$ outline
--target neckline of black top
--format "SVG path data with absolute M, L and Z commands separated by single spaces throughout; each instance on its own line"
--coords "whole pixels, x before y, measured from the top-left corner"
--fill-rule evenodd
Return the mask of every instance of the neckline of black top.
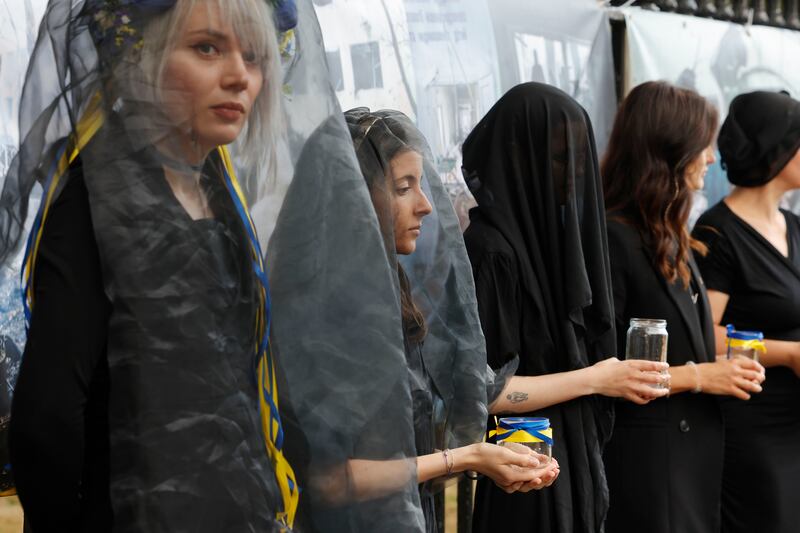
M 793 259 L 795 255 L 795 250 L 791 233 L 792 225 L 785 210 L 780 209 L 781 214 L 784 216 L 786 227 L 787 251 L 788 255 L 783 254 L 767 239 L 756 229 L 744 219 L 733 211 L 723 199 L 720 203 L 727 212 L 732 216 L 735 221 L 746 229 L 750 233 L 756 237 L 758 241 L 772 253 L 791 265 L 791 267 L 796 269 Z

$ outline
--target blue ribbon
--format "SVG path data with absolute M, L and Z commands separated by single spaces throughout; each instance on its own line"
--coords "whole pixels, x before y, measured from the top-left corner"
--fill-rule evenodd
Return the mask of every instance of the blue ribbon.
M 267 374 L 264 380 L 265 385 L 260 392 L 269 405 L 273 419 L 277 422 L 277 435 L 273 434 L 272 423 L 269 427 L 270 438 L 275 444 L 277 449 L 282 450 L 284 434 L 278 408 L 274 402 L 271 387 L 273 375 L 272 355 L 268 345 L 271 322 L 271 302 L 268 277 L 259 260 L 254 259 L 252 263 L 255 274 L 265 293 L 264 307 L 265 327 L 254 362 L 254 369 L 258 367 L 258 360 L 265 356 L 266 362 L 262 371 Z M 257 258 L 263 257 L 258 239 L 251 224 L 250 219 L 233 185 L 229 174 L 225 165 L 222 165 L 225 182 L 238 214 L 247 232 L 253 251 Z
M 553 443 L 553 438 L 541 432 L 550 428 L 550 424 L 549 419 L 541 417 L 532 417 L 530 418 L 501 418 L 498 423 L 498 428 L 510 431 L 501 435 L 497 434 L 497 443 L 502 442 L 512 435 L 515 431 L 524 431 L 541 440 L 552 447 Z

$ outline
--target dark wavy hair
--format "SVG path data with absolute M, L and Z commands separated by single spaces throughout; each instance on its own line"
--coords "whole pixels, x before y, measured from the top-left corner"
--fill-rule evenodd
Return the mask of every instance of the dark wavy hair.
M 360 141 L 356 153 L 362 173 L 368 186 L 374 204 L 380 196 L 393 194 L 393 188 L 389 184 L 389 165 L 392 159 L 410 150 L 423 154 L 424 141 L 418 131 L 412 130 L 402 122 L 394 119 L 400 112 L 394 111 L 384 111 L 370 112 L 365 108 L 358 108 L 344 113 L 354 141 Z M 412 296 L 410 282 L 399 261 L 396 265 L 400 292 L 400 302 L 404 335 L 409 341 L 418 343 L 423 341 L 427 333 L 427 328 L 423 314 L 414 301 Z M 393 223 L 386 207 L 375 204 L 375 208 L 387 248 L 390 257 L 395 257 Z M 410 125 L 410 120 L 402 116 Z
M 690 249 L 704 255 L 708 252 L 704 244 L 690 236 L 687 226 L 692 193 L 685 178 L 686 169 L 714 140 L 719 121 L 718 112 L 707 100 L 693 91 L 676 87 L 666 82 L 646 82 L 634 88 L 623 101 L 616 115 L 608 147 L 601 166 L 606 207 L 611 218 L 637 227 L 644 241 L 653 252 L 655 266 L 670 283 L 680 279 L 687 288 L 691 277 L 688 264 Z

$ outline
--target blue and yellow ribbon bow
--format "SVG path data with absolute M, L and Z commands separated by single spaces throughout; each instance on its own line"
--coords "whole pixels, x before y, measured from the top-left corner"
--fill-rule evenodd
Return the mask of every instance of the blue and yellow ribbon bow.
M 550 426 L 549 419 L 538 417 L 514 417 L 510 418 L 501 418 L 497 423 L 497 428 L 489 433 L 490 437 L 497 436 L 496 440 L 497 444 L 504 442 L 531 443 L 536 442 L 543 442 L 550 446 L 554 445 L 553 444 L 552 428 Z

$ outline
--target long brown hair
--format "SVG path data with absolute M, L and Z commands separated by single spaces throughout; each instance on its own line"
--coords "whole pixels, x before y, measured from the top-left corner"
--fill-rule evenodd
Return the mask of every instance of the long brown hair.
M 423 153 L 424 141 L 419 133 L 403 127 L 384 112 L 371 112 L 366 108 L 356 108 L 345 113 L 354 141 L 358 140 L 356 153 L 362 173 L 368 185 L 384 239 L 388 257 L 392 258 L 396 256 L 391 209 L 386 203 L 393 194 L 388 169 L 392 159 L 409 151 Z M 414 343 L 421 343 L 427 334 L 427 327 L 424 316 L 414 300 L 409 279 L 399 262 L 396 266 L 399 285 L 401 311 L 403 331 L 407 340 Z
M 679 88 L 664 82 L 647 82 L 634 88 L 623 101 L 617 113 L 606 153 L 601 165 L 606 207 L 611 217 L 636 226 L 643 239 L 653 252 L 655 265 L 670 284 L 680 279 L 687 288 L 691 274 L 688 265 L 690 249 L 704 255 L 708 250 L 702 243 L 692 238 L 687 228 L 692 192 L 685 178 L 686 168 L 713 142 L 718 124 L 718 113 L 710 103 L 694 91 Z

